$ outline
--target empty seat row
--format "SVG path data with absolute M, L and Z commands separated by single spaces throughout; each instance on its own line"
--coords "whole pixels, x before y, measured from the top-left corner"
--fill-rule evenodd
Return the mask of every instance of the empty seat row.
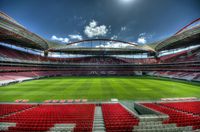
M 85 131 L 89 132 L 92 131 L 93 122 L 94 116 L 94 111 L 95 105 L 93 104 L 59 104 L 55 105 L 49 104 L 43 104 L 22 112 L 14 114 L 15 115 L 8 116 L 4 118 L 0 118 L 0 122 L 5 123 L 5 122 L 10 123 L 16 123 L 16 126 L 12 126 L 8 128 L 8 131 L 48 131 L 51 129 L 55 130 L 53 129 L 59 130 L 57 129 L 62 129 L 60 125 L 58 124 L 62 124 L 65 126 L 70 124 L 74 124 L 73 132 L 74 131 Z
M 191 113 L 196 115 L 200 115 L 200 101 L 191 101 L 189 102 L 174 102 L 168 103 L 170 102 L 166 103 L 161 103 L 159 104 L 170 108 L 171 108 L 179 110 L 185 112 Z
M 0 104 L 0 116 L 7 115 L 11 113 L 12 113 L 24 110 L 32 107 L 36 105 L 22 104 Z
M 143 105 L 154 110 L 161 112 L 168 115 L 170 117 L 162 123 L 165 123 L 163 124 L 176 123 L 178 127 L 191 126 L 193 126 L 193 129 L 200 129 L 200 116 L 196 116 L 191 114 L 182 112 L 175 109 L 164 106 L 157 103 L 156 104 L 154 103 L 145 103 L 141 104 Z
M 134 126 L 139 124 L 139 120 L 135 117 L 122 106 L 121 105 L 117 103 L 118 104 L 102 104 L 102 108 L 103 116 L 105 124 L 106 130 L 108 132 L 126 131 L 127 132 L 132 131 Z

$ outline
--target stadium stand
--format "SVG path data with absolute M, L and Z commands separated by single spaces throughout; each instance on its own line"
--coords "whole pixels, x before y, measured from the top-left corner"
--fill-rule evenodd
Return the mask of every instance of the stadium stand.
M 106 131 L 109 132 L 120 132 L 124 131 L 127 132 L 131 132 L 133 128 L 133 126 L 138 125 L 139 120 L 126 110 L 119 104 L 102 104 L 102 108 L 104 120 L 105 121 Z
M 20 111 L 30 108 L 36 105 L 30 105 L 16 104 L 0 104 L 0 116 L 6 115 Z
M 93 131 L 122 132 L 134 131 L 135 132 L 158 131 L 169 132 L 175 131 L 179 132 L 196 130 L 197 132 L 200 127 L 199 105 L 200 103 L 199 101 L 194 102 L 173 102 L 143 103 L 139 103 L 144 107 L 140 112 L 144 111 L 144 109 L 150 109 L 145 111 L 146 115 L 138 115 L 136 111 L 129 110 L 119 103 L 109 103 L 95 104 L 91 103 L 87 104 L 58 104 L 53 103 L 41 104 L 4 104 L 0 107 L 5 111 L 1 113 L 0 120 L 0 132 L 33 131 L 76 131 L 80 132 L 86 131 L 88 132 Z M 159 118 L 152 118 L 153 116 L 152 109 L 154 113 L 155 112 L 161 112 L 161 115 L 157 116 Z M 160 119 L 162 114 L 168 115 L 167 118 Z M 191 104 L 187 109 L 184 104 L 184 103 Z M 196 110 L 189 108 L 193 108 L 197 106 Z M 150 112 L 150 116 L 146 113 Z
M 92 131 L 95 104 L 75 104 L 69 105 L 71 104 L 63 105 L 60 104 L 56 105 L 46 104 L 44 105 L 39 105 L 36 107 L 14 114 L 11 115 L 3 118 L 0 118 L 0 122 L 5 125 L 7 123 L 15 123 L 16 126 L 9 127 L 0 127 L 0 128 L 5 130 L 8 129 L 8 132 L 21 131 L 57 131 L 68 130 L 81 131 L 85 131 L 87 132 Z M 13 107 L 9 109 L 12 111 L 16 111 L 15 107 Z M 24 105 L 22 106 L 31 107 L 28 105 L 29 106 Z
M 176 62 L 174 63 L 181 62 L 188 62 L 199 61 L 200 59 L 200 47 L 199 47 L 189 50 L 184 51 L 169 55 L 168 55 L 161 57 L 160 58 L 160 62 L 163 63 L 172 63 Z
M 165 124 L 174 123 L 176 123 L 178 127 L 188 126 L 192 126 L 194 130 L 200 128 L 200 116 L 191 114 L 191 113 L 184 112 L 184 107 L 183 103 L 181 108 L 180 106 L 179 109 L 176 109 L 176 107 L 173 107 L 169 104 L 171 107 L 168 107 L 168 102 L 167 104 L 159 103 L 145 103 L 141 104 L 143 105 L 154 110 L 161 112 L 168 115 L 169 117 L 170 118 L 162 122 Z M 179 103 L 172 103 L 175 104 L 179 105 Z M 191 108 L 190 107 L 189 105 L 187 109 Z M 189 104 L 190 104 L 190 102 L 186 102 Z M 199 106 L 196 108 L 199 109 Z M 198 103 L 199 105 L 199 102 Z
M 170 108 L 179 110 L 184 112 L 191 113 L 194 115 L 200 115 L 200 101 L 196 101 L 192 102 L 179 102 L 165 103 L 161 103 L 159 104 Z
M 182 72 L 166 71 L 155 71 L 153 72 L 148 72 L 148 75 L 162 77 L 166 77 L 170 78 L 179 79 L 191 81 L 191 80 L 196 81 L 200 81 L 200 73 L 198 72 Z
M 0 59 L 3 60 L 10 60 L 12 61 L 17 60 L 22 62 L 27 60 L 32 61 L 43 62 L 47 62 L 52 61 L 50 62 L 55 62 L 64 61 L 60 58 L 47 58 L 40 55 L 36 55 L 31 53 L 21 51 L 14 49 L 1 45 L 0 46 Z

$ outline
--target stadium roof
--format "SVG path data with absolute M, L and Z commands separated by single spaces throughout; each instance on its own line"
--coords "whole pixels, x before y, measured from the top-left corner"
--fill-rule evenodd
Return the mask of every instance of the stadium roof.
M 154 46 L 156 51 L 167 50 L 176 48 L 180 48 L 189 46 L 194 45 L 199 45 L 200 43 L 200 26 L 198 23 L 197 25 L 192 27 L 188 29 L 188 27 L 196 22 L 199 22 L 200 20 L 200 18 L 197 19 L 193 21 L 189 24 L 187 25 L 176 33 L 176 34 L 168 38 L 163 41 L 157 43 L 153 43 L 155 44 L 151 46 Z
M 33 33 L 29 31 L 21 25 L 18 23 L 13 19 L 8 16 L 2 12 L 0 12 L 0 41 L 3 42 L 9 43 L 15 45 L 25 47 L 36 49 L 44 50 L 48 48 L 48 46 L 47 41 L 46 41 L 42 38 L 34 33 Z
M 73 54 L 79 54 L 77 53 L 84 54 L 92 53 L 95 54 L 105 54 L 103 53 L 110 54 L 131 54 L 140 53 L 151 52 L 155 52 L 154 49 L 153 49 L 148 46 L 141 46 L 134 43 L 117 40 L 109 39 L 89 39 L 87 40 L 83 40 L 66 44 L 64 45 L 54 45 L 56 44 L 50 46 L 53 46 L 49 48 L 48 51 L 59 52 L 63 52 Z M 88 46 L 89 45 L 91 46 Z
M 81 54 L 92 52 L 98 53 L 100 54 L 104 52 L 110 52 L 110 54 L 120 54 L 139 53 L 152 52 L 164 50 L 169 50 L 169 49 L 185 47 L 198 44 L 200 43 L 200 25 L 195 26 L 189 29 L 185 30 L 186 27 L 171 37 L 168 38 L 163 41 L 152 43 L 154 44 L 139 45 L 135 43 L 132 43 L 118 40 L 108 39 L 95 39 L 83 40 L 75 42 L 68 43 L 66 44 L 62 44 L 44 39 L 36 34 L 29 31 L 13 19 L 7 15 L 1 12 L 0 13 L 0 42 L 4 42 L 18 46 L 24 47 L 46 51 L 58 52 L 73 53 L 83 53 Z M 92 46 L 94 47 L 77 46 L 80 44 L 97 42 L 98 40 L 102 45 L 102 42 L 104 46 Z M 115 45 L 117 44 L 115 43 L 121 43 L 121 45 L 126 45 L 124 46 L 120 47 L 105 46 L 106 44 Z M 200 18 L 195 21 L 195 22 L 200 20 Z M 191 24 L 187 25 L 188 26 Z

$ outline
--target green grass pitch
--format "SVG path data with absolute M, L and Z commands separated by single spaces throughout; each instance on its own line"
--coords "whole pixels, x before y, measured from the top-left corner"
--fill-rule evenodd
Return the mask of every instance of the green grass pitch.
M 159 79 L 152 77 L 55 77 L 51 78 L 47 78 L 38 80 L 29 81 L 21 83 L 13 84 L 6 86 L 0 87 L 0 102 L 9 102 L 13 101 L 17 99 L 28 99 L 33 102 L 39 102 L 48 99 L 79 99 L 85 98 L 91 100 L 108 100 L 112 98 L 117 98 L 123 100 L 156 100 L 161 98 L 180 97 L 200 97 L 200 83 L 173 80 L 165 79 Z

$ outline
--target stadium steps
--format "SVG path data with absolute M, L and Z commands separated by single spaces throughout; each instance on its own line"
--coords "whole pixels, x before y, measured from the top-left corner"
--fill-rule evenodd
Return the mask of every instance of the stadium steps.
M 167 124 L 163 124 L 163 120 L 164 121 L 169 118 L 169 117 L 162 113 L 156 111 L 148 108 L 139 104 L 134 104 L 139 108 L 138 110 L 143 113 L 142 115 L 138 115 L 138 117 L 140 120 L 138 126 L 134 126 L 133 132 L 190 132 L 192 131 L 192 127 L 191 126 L 183 127 L 176 127 L 178 126 L 174 123 Z M 155 114 L 152 113 L 152 111 L 155 111 Z M 150 114 L 147 113 L 150 112 Z M 149 109 L 149 111 L 147 110 Z
M 73 128 L 74 129 L 76 124 L 55 124 L 54 127 L 50 128 L 50 131 L 47 132 L 73 132 Z
M 126 109 L 132 113 L 134 113 L 132 114 L 137 116 L 137 112 L 134 107 L 134 101 L 120 101 L 120 104 Z
M 190 127 L 177 127 L 176 124 L 163 124 L 162 121 L 158 121 L 161 119 L 157 119 L 157 122 L 154 118 L 153 120 L 144 120 L 139 122 L 138 126 L 134 126 L 133 132 L 179 132 L 188 131 L 186 132 L 192 131 L 192 127 L 188 126 Z
M 0 122 L 0 131 L 8 131 L 9 127 L 15 127 L 16 125 L 16 123 L 12 123 L 4 122 Z
M 95 112 L 93 126 L 93 132 L 105 132 L 105 128 L 104 121 L 103 117 L 102 110 L 101 106 L 96 106 L 95 108 Z

